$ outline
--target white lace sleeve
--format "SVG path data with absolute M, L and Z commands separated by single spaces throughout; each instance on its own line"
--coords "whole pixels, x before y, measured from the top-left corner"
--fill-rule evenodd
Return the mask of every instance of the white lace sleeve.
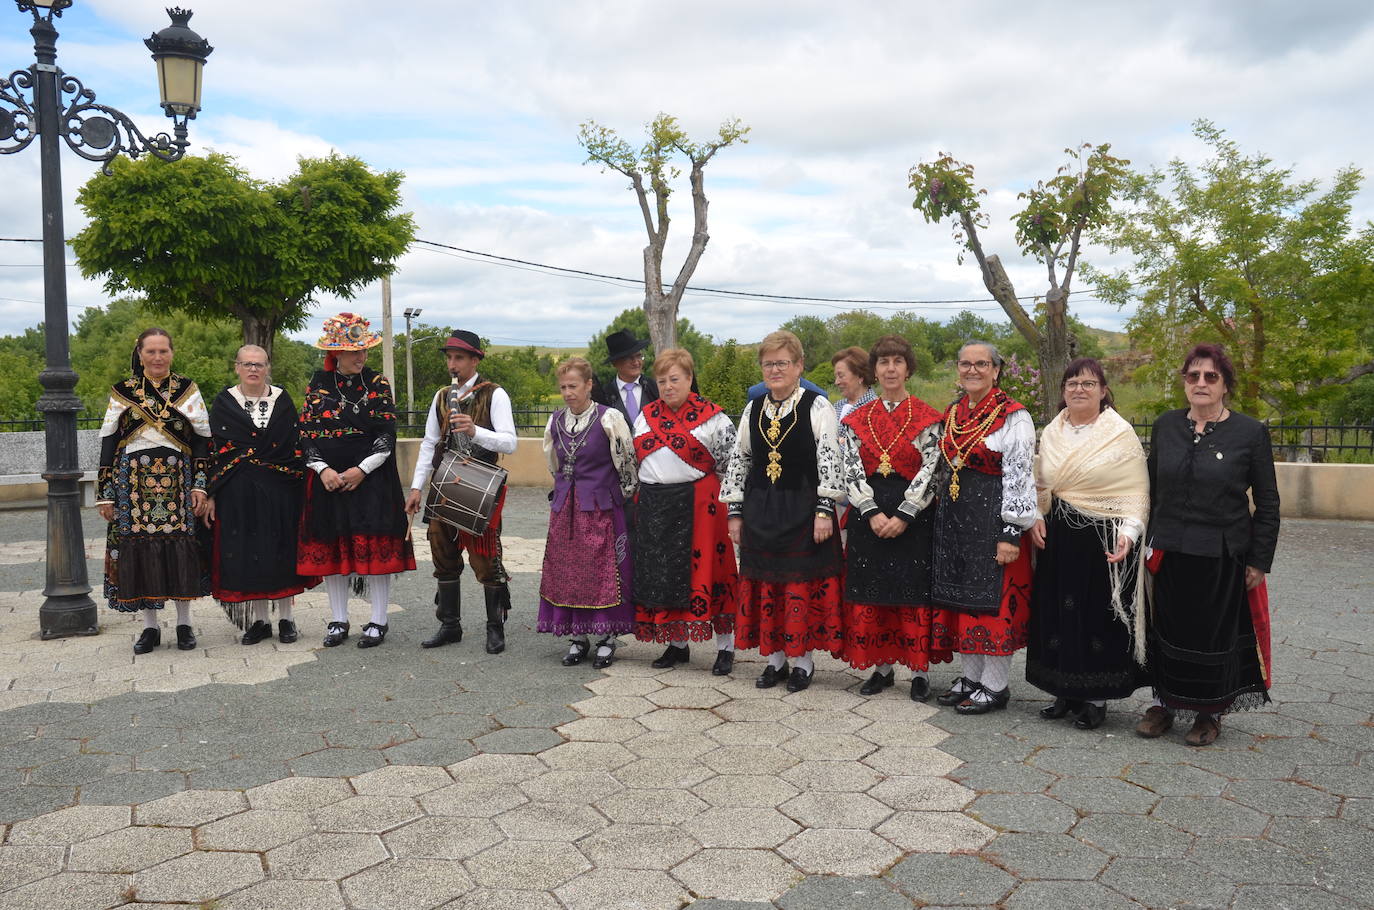
M 818 499 L 831 501 L 831 505 L 842 503 L 846 500 L 845 486 L 838 435 L 839 428 L 833 407 L 824 398 L 817 396 L 813 401 L 811 409 L 811 424 L 817 448 Z
M 551 475 L 556 475 L 559 468 L 558 459 L 553 440 L 553 429 L 554 421 L 563 413 L 561 409 L 550 414 L 546 424 L 542 440 L 542 449 L 546 465 Z
M 934 480 L 940 461 L 939 443 L 942 432 L 942 424 L 938 422 L 923 429 L 912 443 L 921 454 L 922 465 L 904 494 L 904 500 L 898 510 L 909 518 L 913 518 L 929 505 L 934 497 L 935 486 Z
M 862 516 L 868 516 L 877 509 L 872 489 L 865 474 L 860 449 L 861 443 L 851 427 L 841 423 L 839 439 L 846 491 L 850 504 Z
M 715 415 L 703 426 L 699 437 L 715 460 L 717 476 L 723 484 L 728 473 L 737 439 L 737 429 L 724 412 Z
M 758 403 L 757 399 L 746 404 L 742 412 L 736 438 L 736 443 L 731 454 L 720 497 L 721 501 L 728 504 L 732 515 L 736 515 L 742 507 L 745 483 L 752 465 L 752 455 L 749 428 L 753 409 Z
M 100 438 L 112 435 L 118 430 L 120 415 L 128 409 L 127 405 L 111 396 L 108 403 L 106 412 L 99 433 Z
M 627 500 L 633 496 L 638 484 L 638 463 L 634 453 L 633 439 L 629 425 L 624 415 L 614 408 L 607 408 L 601 419 L 601 425 L 609 440 L 612 461 L 617 471 L 622 492 Z
M 1003 490 L 1001 516 L 1004 523 L 1003 538 L 1013 541 L 1033 525 L 1038 515 L 1037 494 L 1033 470 L 1035 443 L 1034 424 L 1028 412 L 1020 409 L 1010 416 L 1001 431 L 1002 481 Z

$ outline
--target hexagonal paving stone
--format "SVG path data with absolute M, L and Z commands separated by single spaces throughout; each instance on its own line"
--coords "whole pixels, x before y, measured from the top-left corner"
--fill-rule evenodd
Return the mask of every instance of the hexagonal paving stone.
M 329 832 L 351 832 L 379 834 L 399 826 L 420 816 L 421 812 L 414 799 L 396 796 L 381 796 L 365 795 L 351 798 L 318 810 L 314 814 L 317 830 Z
M 928 721 L 939 713 L 939 708 L 932 704 L 913 702 L 906 698 L 886 698 L 882 699 L 866 699 L 852 710 L 855 715 L 875 721 L 916 724 Z
M 347 782 L 333 778 L 313 777 L 288 777 L 248 789 L 244 795 L 253 809 L 279 809 L 307 811 L 322 807 L 355 795 Z
M 266 854 L 267 866 L 274 878 L 338 880 L 387 859 L 386 851 L 377 835 L 327 833 L 309 835 L 298 840 L 273 849 Z
M 718 725 L 706 731 L 706 735 L 714 741 L 723 745 L 762 745 L 777 746 L 799 735 L 795 730 L 775 722 L 744 722 L 736 721 Z
M 1178 874 L 1160 875 L 1158 861 L 1151 859 L 1129 858 L 1115 858 L 1098 879 L 1106 885 L 1148 907 L 1225 907 L 1229 905 L 1236 886 L 1229 881 L 1207 874 L 1204 870 L 1185 860 L 1172 861 L 1168 866 Z
M 62 846 L 32 846 L 0 845 L 0 894 L 28 883 L 57 873 L 62 870 L 65 850 Z
M 316 828 L 309 813 L 296 811 L 253 809 L 214 822 L 196 829 L 196 841 L 199 848 L 210 850 L 230 850 L 262 852 L 313 832 Z
M 627 787 L 653 789 L 665 787 L 689 788 L 715 775 L 714 771 L 696 761 L 685 761 L 668 758 L 646 758 L 631 763 L 611 772 L 614 777 Z
M 662 732 L 699 733 L 722 723 L 720 718 L 708 710 L 689 708 L 661 708 L 639 716 L 636 720 L 648 730 Z
M 508 837 L 523 840 L 543 840 L 573 842 L 594 831 L 606 826 L 607 822 L 601 815 L 588 806 L 563 803 L 530 803 L 495 817 L 494 822 Z
M 900 776 L 888 778 L 867 791 L 868 795 L 896 810 L 923 811 L 939 811 L 962 810 L 974 799 L 975 794 L 966 787 L 942 777 L 925 777 Z
M 513 784 L 478 780 L 471 782 L 459 782 L 422 795 L 417 798 L 424 811 L 432 815 L 476 817 L 491 817 L 527 802 L 525 795 Z
M 1074 828 L 1073 835 L 1080 840 L 1098 847 L 1110 855 L 1155 858 L 1179 857 L 1184 855 L 1192 844 L 1192 836 L 1155 818 L 1126 815 L 1098 814 L 1085 818 Z
M 568 742 L 540 754 L 540 759 L 551 768 L 560 769 L 595 770 L 613 770 L 634 761 L 637 756 L 618 743 L 578 742 Z
M 6 843 L 18 845 L 70 845 L 102 835 L 129 825 L 131 820 L 131 809 L 127 806 L 74 806 L 15 823 L 11 828 Z
M 444 769 L 426 766 L 392 765 L 352 778 L 351 782 L 357 793 L 365 795 L 400 797 L 413 797 L 448 785 L 454 781 Z
M 816 910 L 822 908 L 837 910 L 911 910 L 911 901 L 882 879 L 867 877 L 839 877 L 812 875 L 793 887 L 780 897 L 776 904 L 784 910 Z M 756 910 L 756 903 L 740 904 L 732 902 L 728 905 L 731 910 Z M 705 910 L 711 902 L 692 904 Z M 726 905 L 722 904 L 717 910 L 726 910 Z
M 841 689 L 813 684 L 810 688 L 800 692 L 786 694 L 783 700 L 802 710 L 845 712 L 850 711 L 863 703 L 866 699 Z
M 780 774 L 800 761 L 797 757 L 780 747 L 760 746 L 721 746 L 701 756 L 698 761 L 720 774 Z
M 682 828 L 706 847 L 723 848 L 774 848 L 798 832 L 801 827 L 774 809 L 736 808 L 712 808 L 686 821 Z
M 706 849 L 673 868 L 670 873 L 696 895 L 742 901 L 772 901 L 804 877 L 795 867 L 771 851 L 728 849 Z
M 1148 762 L 1139 762 L 1132 765 L 1125 775 L 1126 779 L 1161 796 L 1219 796 L 1229 783 L 1225 778 L 1204 770 L 1183 765 Z
M 1166 797 L 1159 802 L 1151 812 L 1151 816 L 1193 834 L 1208 836 L 1260 836 L 1270 822 L 1267 816 L 1227 799 L 1211 797 Z
M 460 861 L 429 858 L 424 860 L 410 859 L 389 860 L 346 879 L 342 883 L 343 892 L 352 906 L 364 910 L 423 910 L 441 905 L 470 891 L 475 885 Z
M 979 849 L 997 833 L 979 822 L 960 813 L 911 811 L 896 813 L 876 829 L 876 833 L 905 850 L 913 852 L 951 852 Z
M 615 717 L 634 718 L 657 709 L 655 704 L 640 696 L 625 696 L 597 695 L 573 703 L 569 706 L 585 716 Z
M 72 846 L 67 868 L 72 871 L 121 873 L 133 873 L 192 851 L 194 847 L 190 831 L 179 828 L 132 827 L 117 830 Z
M 643 696 L 662 688 L 662 684 L 653 677 L 640 677 L 620 676 L 601 678 L 585 684 L 586 688 L 590 690 L 597 695 L 612 696 Z
M 414 858 L 465 859 L 505 839 L 504 835 L 490 820 L 481 818 L 423 817 L 389 832 L 381 838 L 394 856 Z
M 960 760 L 936 748 L 886 746 L 878 748 L 861 760 L 885 776 L 921 776 L 944 776 L 964 763 Z
M 877 875 L 901 857 L 902 852 L 886 840 L 866 830 L 827 828 L 813 828 L 802 832 L 780 846 L 777 851 L 803 871 L 812 874 L 849 875 Z
M 1267 781 L 1234 781 L 1228 788 L 1226 795 L 1233 801 L 1271 815 L 1286 815 L 1316 817 L 1328 817 L 1336 815 L 1341 803 L 1340 799 L 1315 788 L 1291 781 Z
M 736 722 L 777 722 L 788 716 L 797 712 L 797 708 L 778 699 L 755 699 L 747 700 L 735 699 L 721 704 L 714 709 L 714 713 L 727 721 Z
M 785 743 L 782 748 L 791 754 L 802 760 L 837 760 L 850 761 L 860 759 L 876 750 L 877 746 L 854 735 L 842 733 L 828 733 L 804 732 Z
M 780 776 L 784 780 L 805 791 L 862 792 L 872 787 L 882 779 L 873 769 L 859 762 L 833 761 L 805 761 L 785 770 Z
M 780 722 L 801 734 L 853 734 L 869 725 L 872 721 L 849 711 L 797 710 L 784 718 Z M 796 707 L 786 702 L 782 702 L 786 707 Z
M 283 910 L 341 910 L 345 907 L 344 900 L 337 885 L 331 881 L 281 881 L 267 880 L 228 896 L 214 903 L 215 910 Z
M 848 828 L 871 829 L 892 814 L 892 808 L 862 793 L 828 792 L 804 793 L 781 805 L 780 810 L 806 827 L 835 829 Z
M 623 742 L 632 739 L 646 732 L 646 728 L 635 719 L 608 717 L 588 717 L 560 725 L 556 729 L 559 734 L 570 741 Z
M 983 849 L 982 854 L 996 861 L 1007 870 L 1023 878 L 1067 879 L 1088 880 L 1095 878 L 1107 864 L 1109 857 L 1101 851 L 1068 835 L 1054 834 L 1025 833 L 1000 835 Z
M 665 873 L 656 871 L 640 871 L 632 876 L 626 876 L 622 871 L 613 869 L 598 869 L 586 873 L 557 888 L 554 893 L 569 910 L 601 910 L 606 907 L 621 910 L 678 910 L 690 897 L 680 883 Z
M 1200 841 L 1188 855 L 1188 860 L 1222 880 L 1229 878 L 1238 870 L 1243 870 L 1245 882 L 1280 884 L 1305 882 L 1311 880 L 1314 862 L 1313 858 L 1262 839 L 1234 838 L 1208 838 Z
M 534 754 L 556 746 L 564 740 L 552 730 L 512 727 L 497 730 L 474 739 L 472 744 L 482 752 L 499 753 Z
M 777 777 L 766 775 L 718 775 L 690 788 L 692 792 L 712 806 L 746 808 L 772 808 L 799 794 L 798 788 Z
M 466 865 L 475 882 L 488 888 L 550 891 L 590 868 L 588 860 L 571 844 L 549 841 L 519 841 L 507 840 L 467 860 Z
M 26 884 L 0 896 L 0 905 L 9 910 L 81 910 L 94 907 L 104 908 L 120 906 L 126 903 L 125 893 L 128 886 L 128 876 L 119 874 L 65 872 Z
M 861 728 L 854 734 L 865 740 L 880 746 L 895 746 L 912 748 L 937 746 L 949 737 L 948 733 L 933 725 L 891 721 L 876 721 Z
M 446 769 L 458 784 L 481 782 L 501 784 L 514 784 L 546 773 L 548 769 L 537 757 L 520 754 L 480 754 L 451 765 Z
M 264 875 L 261 859 L 254 854 L 225 852 L 197 852 L 173 859 L 138 873 L 135 877 L 136 892 L 141 900 L 169 902 L 175 901 L 190 902 L 210 901 L 262 880 Z
M 1143 910 L 1140 905 L 1097 883 L 1075 881 L 1069 882 L 1033 881 L 1020 884 L 1002 906 L 1010 910 L 1043 910 L 1050 907 L 1056 910 Z
M 1049 788 L 1048 795 L 1077 810 L 1084 812 L 1119 812 L 1135 814 L 1146 814 L 1158 802 L 1159 796 L 1150 790 L 1123 780 L 1100 778 L 1064 778 Z
M 640 758 L 662 758 L 685 759 L 697 758 L 719 747 L 718 742 L 702 733 L 686 732 L 670 732 L 650 731 L 625 742 L 624 746 Z
M 138 805 L 134 809 L 133 822 L 137 825 L 195 827 L 247 809 L 249 805 L 244 794 L 238 791 L 222 790 L 187 790 Z
M 1078 815 L 1072 808 L 1047 796 L 1039 794 L 984 794 L 965 810 L 973 817 L 988 825 L 1004 831 L 1024 832 L 1065 833 L 1077 823 Z
M 589 804 L 621 790 L 625 787 L 609 773 L 604 771 L 587 771 L 559 769 L 519 784 L 520 789 L 532 800 L 539 802 L 561 802 L 581 804 Z
M 890 870 L 889 876 L 907 895 L 925 905 L 944 905 L 969 904 L 992 906 L 1001 901 L 1016 884 L 1016 879 L 979 857 L 959 855 L 917 854 L 904 859 Z
M 631 789 L 619 792 L 597 802 L 597 808 L 614 821 L 626 823 L 666 824 L 679 824 L 709 808 L 704 802 L 687 790 L 666 789 Z
M 667 870 L 701 849 L 700 844 L 677 826 L 663 825 L 622 824 L 616 823 L 582 840 L 578 845 L 582 853 L 598 868 L 640 869 Z

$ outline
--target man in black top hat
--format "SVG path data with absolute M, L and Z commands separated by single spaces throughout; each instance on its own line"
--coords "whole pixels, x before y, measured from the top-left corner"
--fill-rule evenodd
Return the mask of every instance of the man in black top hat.
M 449 450 L 470 454 L 472 458 L 495 465 L 499 453 L 512 454 L 517 448 L 517 438 L 509 395 L 502 387 L 479 376 L 478 367 L 484 355 L 477 334 L 457 329 L 439 349 L 445 354 L 450 375 L 455 381 L 459 408 L 451 409 L 450 398 L 455 392 L 453 385 L 440 388 L 434 396 L 406 504 L 406 512 L 411 515 L 420 510 L 422 490 Z M 510 607 L 509 578 L 501 561 L 500 502 L 484 534 L 474 536 L 428 514 L 424 515 L 437 583 L 436 616 L 441 626 L 434 636 L 422 642 L 422 647 L 431 648 L 462 640 L 460 577 L 464 567 L 463 551 L 485 593 L 487 621 L 486 652 L 495 654 L 505 650 L 504 622 Z
M 608 384 L 597 382 L 594 387 L 592 397 L 594 401 L 619 410 L 626 418 L 632 430 L 636 419 L 643 406 L 659 397 L 657 383 L 643 375 L 643 351 L 650 345 L 648 340 L 637 340 L 629 330 L 619 330 L 607 336 L 607 359 L 617 371 L 614 381 Z

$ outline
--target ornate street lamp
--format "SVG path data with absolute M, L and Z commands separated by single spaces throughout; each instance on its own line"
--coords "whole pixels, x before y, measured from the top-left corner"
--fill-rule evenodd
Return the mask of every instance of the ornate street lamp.
M 36 63 L 0 79 L 0 155 L 20 152 L 38 138 L 40 147 L 45 303 L 46 368 L 38 377 L 44 391 L 36 406 L 45 416 L 48 531 L 47 535 L 45 599 L 38 613 L 42 638 L 98 633 L 97 610 L 90 594 L 80 513 L 76 415 L 83 407 L 74 390 L 78 378 L 70 366 L 59 139 L 83 158 L 101 163 L 107 174 L 111 163 L 121 152 L 135 158 L 146 152 L 166 161 L 180 160 L 188 146 L 187 125 L 200 108 L 201 69 L 213 48 L 187 26 L 192 12 L 176 8 L 167 10 L 173 24 L 145 41 L 157 62 L 163 109 L 173 121 L 173 134 L 159 133 L 149 139 L 124 113 L 95 101 L 95 93 L 56 66 L 57 31 L 52 23 L 74 0 L 15 0 L 20 11 L 31 13 Z

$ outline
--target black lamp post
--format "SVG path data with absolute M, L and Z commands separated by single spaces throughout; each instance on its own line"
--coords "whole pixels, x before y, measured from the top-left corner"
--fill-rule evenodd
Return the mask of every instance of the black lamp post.
M 169 162 L 182 158 L 188 145 L 187 125 L 200 108 L 201 71 L 212 48 L 186 25 L 193 13 L 178 8 L 168 9 L 173 24 L 144 41 L 157 64 L 163 109 L 173 121 L 173 136 L 162 132 L 148 139 L 124 113 L 95 102 L 95 93 L 56 66 L 57 31 L 52 23 L 74 0 L 15 0 L 20 11 L 31 13 L 36 63 L 0 79 L 0 155 L 23 151 L 37 137 L 40 145 L 44 272 L 46 369 L 38 376 L 44 391 L 36 406 L 45 416 L 46 468 L 43 476 L 48 482 L 45 599 L 38 613 L 42 638 L 98 633 L 97 612 L 88 580 L 80 513 L 76 415 L 83 407 L 74 390 L 78 378 L 70 366 L 59 138 L 81 157 L 101 163 L 108 174 L 111 161 L 122 152 L 134 158 L 146 152 Z

